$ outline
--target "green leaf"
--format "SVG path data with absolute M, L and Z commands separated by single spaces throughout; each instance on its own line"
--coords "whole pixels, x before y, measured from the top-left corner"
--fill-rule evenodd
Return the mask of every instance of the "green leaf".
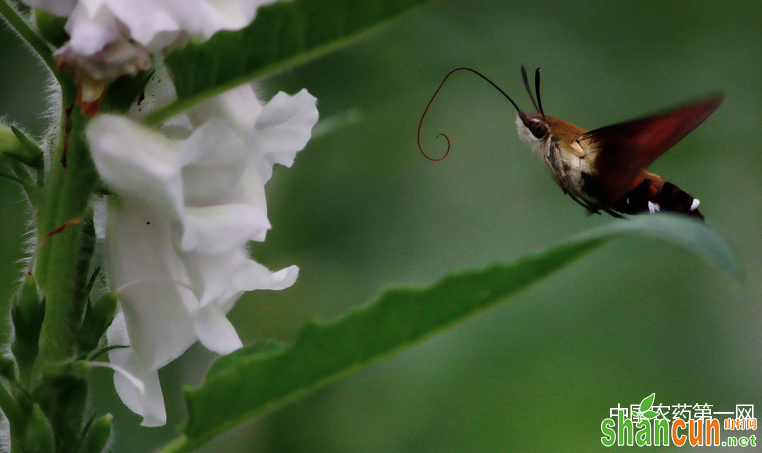
M 62 47 L 69 39 L 69 37 L 65 29 L 65 25 L 68 19 L 69 18 L 56 16 L 41 9 L 35 9 L 34 13 L 34 17 L 40 36 L 56 48 Z
M 643 413 L 650 410 L 652 406 L 655 399 L 655 393 L 652 393 L 652 394 L 648 396 L 641 401 L 640 406 L 639 408 L 641 413 Z
M 38 144 L 28 137 L 25 133 L 14 126 L 11 127 L 12 132 L 24 148 L 25 152 L 16 157 L 18 159 L 23 163 L 39 171 L 44 171 L 44 154 Z
M 659 414 L 655 411 L 651 410 L 647 410 L 646 412 L 641 413 L 641 416 L 646 419 L 651 419 L 655 417 L 655 416 Z
M 135 75 L 125 75 L 120 77 L 110 84 L 100 103 L 99 112 L 108 113 L 122 114 L 128 111 L 134 101 L 136 101 L 144 91 L 146 85 L 152 76 L 154 71 L 142 71 Z
M 217 375 L 223 375 L 235 368 L 242 358 L 251 358 L 256 356 L 274 352 L 285 347 L 285 344 L 276 340 L 260 340 L 253 344 L 246 346 L 216 360 L 207 374 L 207 380 Z
M 167 67 L 172 75 L 178 96 L 177 101 L 148 115 L 144 120 L 149 124 L 156 124 L 184 110 L 209 97 L 241 84 L 249 80 L 271 74 L 288 67 L 299 64 L 335 49 L 401 15 L 433 0 L 333 0 L 329 2 L 310 0 L 293 0 L 260 7 L 252 24 L 240 31 L 222 31 L 205 43 L 191 44 L 170 54 L 166 60 Z
M 313 321 L 307 324 L 292 344 L 284 346 L 267 343 L 254 350 L 242 350 L 219 360 L 201 387 L 188 389 L 186 395 L 190 419 L 184 429 L 185 437 L 165 451 L 183 451 L 202 444 L 229 428 L 403 349 L 407 348 L 444 329 L 478 314 L 548 276 L 613 238 L 621 236 L 643 236 L 657 238 L 685 247 L 706 259 L 719 269 L 740 277 L 740 269 L 726 243 L 718 234 L 703 223 L 677 215 L 657 214 L 636 217 L 628 221 L 616 221 L 604 227 L 589 231 L 538 253 L 529 255 L 508 264 L 495 264 L 485 269 L 468 271 L 446 277 L 441 281 L 423 289 L 395 289 L 384 292 L 375 303 L 352 310 L 342 317 L 332 322 Z

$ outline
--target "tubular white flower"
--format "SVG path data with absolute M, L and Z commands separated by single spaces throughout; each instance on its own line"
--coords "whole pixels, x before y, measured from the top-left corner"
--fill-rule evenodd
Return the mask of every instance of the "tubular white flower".
M 56 54 L 59 63 L 68 68 L 74 73 L 80 87 L 80 102 L 94 113 L 97 103 L 106 87 L 119 76 L 127 74 L 132 75 L 150 68 L 150 55 L 186 41 L 191 37 L 207 40 L 220 30 L 238 30 L 248 25 L 253 19 L 259 6 L 275 0 L 23 0 L 31 6 L 43 9 L 53 14 L 68 17 L 65 28 L 71 38 Z
M 275 0 L 72 0 L 23 0 L 32 7 L 39 8 L 59 16 L 69 17 L 65 28 L 71 37 L 70 46 L 80 55 L 92 55 L 101 50 L 109 43 L 119 40 L 132 40 L 153 52 L 159 51 L 185 36 L 191 36 L 206 40 L 220 30 L 236 30 L 244 27 L 252 21 L 259 6 Z
M 305 145 L 318 118 L 315 99 L 304 90 L 293 96 L 280 93 L 263 107 L 246 84 L 197 107 L 188 114 L 194 127 L 186 139 L 172 139 L 121 116 L 99 115 L 88 125 L 87 134 L 97 171 L 116 194 L 109 196 L 106 226 L 106 261 L 110 286 L 118 295 L 124 321 L 109 330 L 109 343 L 131 346 L 110 351 L 110 360 L 145 382 L 146 393 L 137 392 L 128 380 L 115 375 L 116 390 L 129 408 L 143 416 L 145 425 L 156 426 L 165 422 L 160 389 L 151 387 L 153 381 L 158 387 L 157 370 L 180 355 L 197 340 L 210 350 L 223 354 L 241 347 L 241 341 L 225 315 L 243 292 L 261 289 L 283 289 L 294 284 L 299 270 L 295 265 L 273 273 L 247 256 L 246 245 L 249 240 L 263 241 L 269 227 L 264 189 L 275 162 L 291 165 L 297 152 Z

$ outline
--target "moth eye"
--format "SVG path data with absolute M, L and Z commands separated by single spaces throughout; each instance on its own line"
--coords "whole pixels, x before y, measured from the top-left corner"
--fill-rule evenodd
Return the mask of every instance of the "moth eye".
M 533 136 L 538 139 L 542 139 L 546 135 L 547 129 L 546 125 L 541 122 L 537 121 L 532 121 L 528 127 Z

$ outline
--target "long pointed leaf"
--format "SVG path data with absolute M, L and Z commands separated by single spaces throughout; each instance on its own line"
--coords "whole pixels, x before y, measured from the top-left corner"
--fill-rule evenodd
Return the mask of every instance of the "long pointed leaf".
M 145 122 L 155 124 L 207 98 L 252 79 L 271 74 L 290 66 L 302 63 L 341 46 L 362 35 L 377 28 L 385 23 L 432 1 L 428 0 L 333 0 L 329 1 L 293 0 L 260 7 L 252 24 L 239 31 L 218 33 L 207 42 L 189 45 L 170 54 L 166 60 L 167 66 L 173 77 L 178 97 L 177 101 L 147 116 Z
M 188 389 L 186 394 L 190 418 L 184 429 L 185 437 L 170 451 L 184 451 L 186 447 L 200 445 L 229 428 L 396 352 L 409 347 L 434 334 L 483 311 L 538 282 L 611 239 L 622 236 L 643 236 L 660 239 L 684 247 L 702 257 L 720 270 L 742 279 L 742 272 L 727 244 L 716 232 L 700 222 L 674 215 L 660 214 L 640 216 L 630 221 L 617 221 L 607 226 L 586 232 L 541 252 L 524 257 L 508 264 L 496 264 L 482 270 L 469 271 L 447 277 L 425 289 L 396 289 L 385 292 L 372 304 L 355 309 L 333 322 L 313 321 L 307 324 L 294 342 L 288 345 L 265 342 L 222 358 L 214 365 L 202 387 Z

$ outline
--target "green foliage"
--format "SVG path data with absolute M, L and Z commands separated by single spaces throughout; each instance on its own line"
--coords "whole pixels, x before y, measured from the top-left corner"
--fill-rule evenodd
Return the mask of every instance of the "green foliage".
M 740 269 L 727 245 L 719 235 L 702 223 L 678 216 L 661 214 L 636 217 L 629 221 L 616 221 L 605 227 L 592 230 L 539 253 L 523 257 L 509 264 L 496 264 L 484 269 L 452 275 L 425 289 L 398 289 L 387 291 L 373 304 L 356 309 L 333 322 L 314 321 L 306 325 L 295 342 L 287 346 L 268 343 L 224 357 L 212 369 L 203 386 L 186 391 L 190 419 L 184 431 L 190 445 L 200 444 L 234 425 L 279 405 L 395 352 L 410 346 L 456 323 L 461 322 L 489 308 L 546 277 L 613 238 L 625 235 L 645 236 L 659 239 L 683 246 L 706 259 L 717 268 L 741 278 Z
M 69 37 L 65 29 L 67 18 L 54 15 L 42 9 L 35 9 L 34 15 L 35 23 L 41 37 L 55 47 L 61 47 L 68 41 Z
M 284 1 L 258 8 L 256 19 L 243 30 L 232 32 L 220 32 L 207 42 L 189 45 L 170 54 L 166 60 L 167 67 L 172 74 L 178 97 L 177 101 L 149 115 L 145 120 L 149 123 L 157 123 L 202 100 L 252 79 L 274 73 L 282 69 L 299 64 L 332 50 L 397 17 L 427 3 L 432 0 L 337 0 L 329 2 L 321 2 L 310 0 Z

